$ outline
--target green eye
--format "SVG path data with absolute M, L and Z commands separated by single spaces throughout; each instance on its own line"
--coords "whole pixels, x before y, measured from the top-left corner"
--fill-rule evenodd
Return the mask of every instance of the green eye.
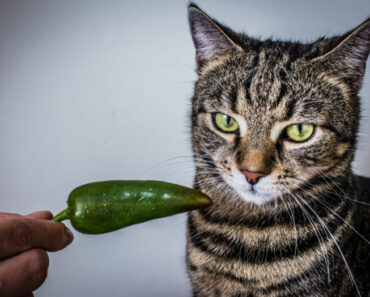
M 238 130 L 239 128 L 238 124 L 235 119 L 234 119 L 231 117 L 224 114 L 219 113 L 215 113 L 213 116 L 215 125 L 216 127 L 224 132 L 234 132 Z
M 289 139 L 296 142 L 302 142 L 308 140 L 312 135 L 314 131 L 315 127 L 315 126 L 311 124 L 307 124 L 299 123 L 300 124 L 295 124 L 290 126 L 286 128 L 286 133 Z

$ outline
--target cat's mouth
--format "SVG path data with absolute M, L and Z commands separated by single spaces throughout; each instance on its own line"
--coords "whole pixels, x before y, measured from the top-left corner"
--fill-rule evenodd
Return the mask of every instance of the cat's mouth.
M 271 192 L 264 189 L 255 185 L 247 185 L 246 189 L 245 191 L 251 195 L 256 195 L 256 196 L 260 195 L 267 196 L 271 196 Z
M 262 177 L 255 183 L 251 183 L 247 181 L 246 177 L 242 174 L 234 171 L 232 175 L 224 175 L 223 178 L 228 185 L 231 186 L 238 195 L 241 200 L 248 203 L 252 203 L 260 205 L 270 202 L 279 198 L 282 194 L 281 190 L 275 183 L 275 179 L 273 175 L 267 175 Z
M 272 193 L 265 191 L 258 190 L 254 187 L 252 186 L 251 188 L 245 191 L 243 192 L 245 193 L 238 193 L 245 202 L 250 202 L 254 203 L 258 205 L 261 205 L 270 201 L 276 198 L 276 195 L 273 195 Z
M 274 199 L 280 195 L 271 185 L 271 181 L 269 177 L 264 177 L 256 184 L 252 185 L 245 180 L 244 176 L 240 176 L 235 176 L 232 178 L 225 178 L 226 182 L 231 186 L 242 200 L 249 203 L 254 203 L 258 205 L 261 205 L 270 201 Z

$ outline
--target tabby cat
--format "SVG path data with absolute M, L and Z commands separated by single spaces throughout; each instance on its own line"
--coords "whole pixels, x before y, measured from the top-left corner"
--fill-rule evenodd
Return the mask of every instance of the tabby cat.
M 370 296 L 370 258 L 369 241 L 370 179 L 353 175 L 351 168 L 359 123 L 359 94 L 370 48 L 370 19 L 344 35 L 330 38 L 321 38 L 312 43 L 303 43 L 267 40 L 263 41 L 236 33 L 208 16 L 194 4 L 189 4 L 189 21 L 196 52 L 198 78 L 192 103 L 192 139 L 196 173 L 194 186 L 212 197 L 214 202 L 211 207 L 189 213 L 187 227 L 187 265 L 193 288 L 193 295 L 198 297 L 219 296 L 225 297 L 284 296 Z

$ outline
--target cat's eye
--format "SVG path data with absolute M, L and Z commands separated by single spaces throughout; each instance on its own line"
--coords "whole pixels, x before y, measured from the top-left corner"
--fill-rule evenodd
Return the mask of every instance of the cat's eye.
M 236 120 L 229 116 L 221 113 L 214 113 L 213 116 L 214 125 L 220 130 L 224 132 L 230 133 L 238 131 L 239 127 L 239 126 Z
M 299 123 L 300 124 L 295 124 L 287 127 L 286 130 L 286 134 L 289 139 L 290 140 L 296 142 L 302 142 L 307 140 L 313 135 L 315 128 L 315 126 L 311 124 Z

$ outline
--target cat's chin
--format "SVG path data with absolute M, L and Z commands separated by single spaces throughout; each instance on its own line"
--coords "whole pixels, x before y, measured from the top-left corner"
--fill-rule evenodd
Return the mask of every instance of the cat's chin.
M 253 203 L 257 205 L 262 205 L 275 199 L 276 195 L 275 195 L 268 193 L 262 193 L 253 189 L 254 190 L 249 190 L 237 191 L 242 200 L 248 203 Z
M 277 195 L 272 193 L 267 192 L 267 193 L 257 189 L 247 186 L 248 187 L 244 187 L 240 188 L 234 187 L 235 190 L 238 194 L 242 200 L 248 203 L 253 203 L 257 205 L 261 205 L 271 201 L 275 199 Z

